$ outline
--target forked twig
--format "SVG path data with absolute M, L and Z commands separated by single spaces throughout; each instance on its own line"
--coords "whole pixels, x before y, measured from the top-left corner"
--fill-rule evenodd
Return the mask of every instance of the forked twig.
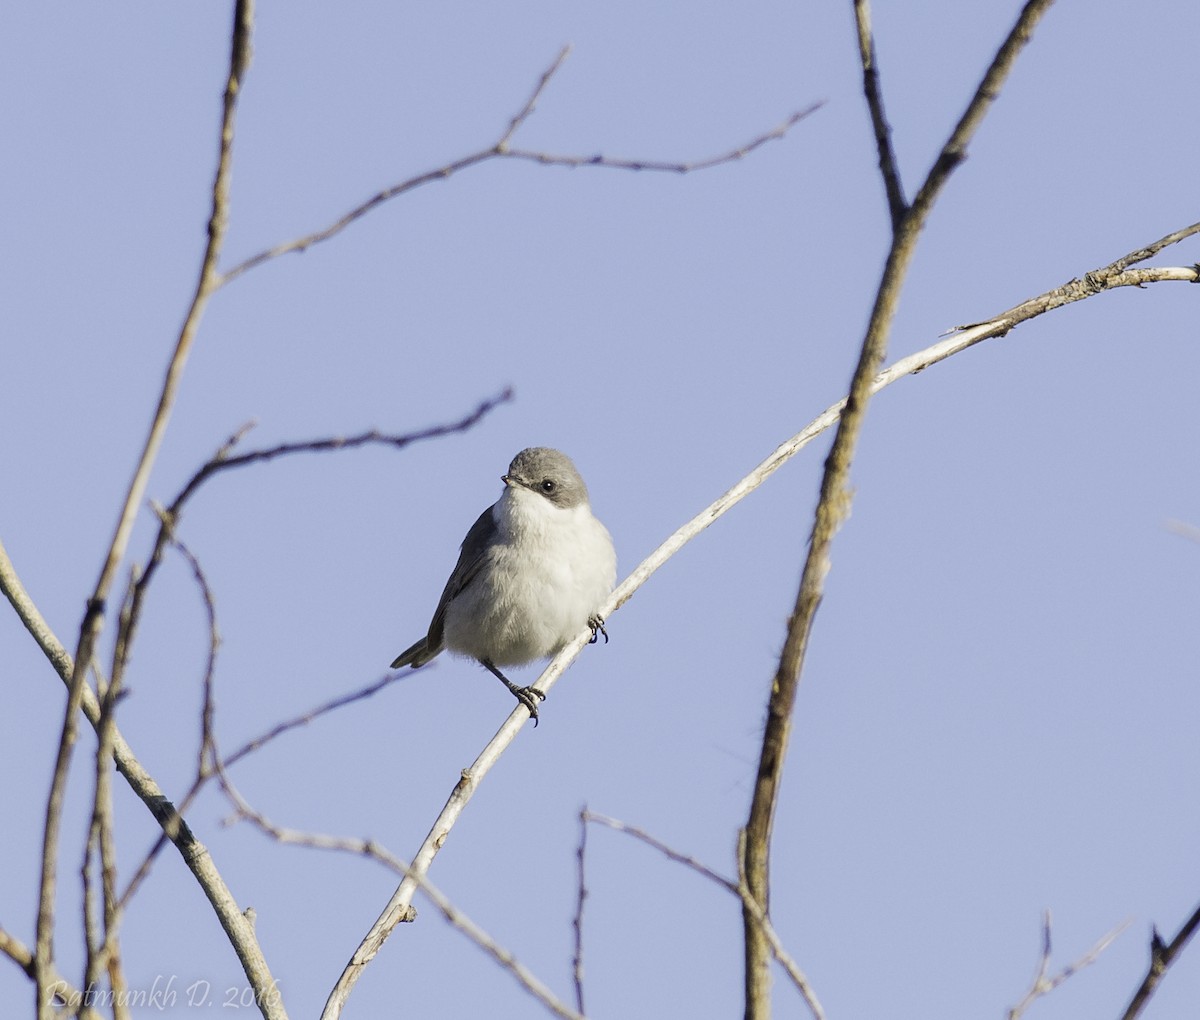
M 223 791 L 235 807 L 235 820 L 249 821 L 269 837 L 281 843 L 364 856 L 382 864 L 398 875 L 407 876 L 412 870 L 377 841 L 305 832 L 278 825 L 253 808 L 233 785 L 220 762 L 216 765 L 216 775 Z M 527 991 L 555 1015 L 566 1020 L 585 1020 L 581 1013 L 571 1009 L 509 951 L 457 907 L 437 888 L 422 877 L 418 882 L 421 890 L 448 922 L 505 969 Z M 415 910 L 410 907 L 408 921 L 415 917 Z
M 1047 909 L 1043 916 L 1043 932 L 1042 949 L 1033 979 L 1023 999 L 1006 1013 L 1008 1020 L 1018 1020 L 1033 1002 L 1053 991 L 1078 972 L 1094 963 L 1099 957 L 1131 923 L 1128 919 L 1118 925 L 1096 942 L 1088 951 L 1054 975 L 1049 974 L 1050 959 L 1052 954 L 1051 912 Z
M 228 283 L 261 264 L 287 254 L 304 251 L 337 235 L 378 206 L 422 186 L 447 179 L 467 169 L 494 159 L 510 159 L 571 168 L 588 167 L 681 174 L 693 173 L 738 160 L 770 141 L 781 138 L 797 123 L 820 107 L 819 102 L 792 114 L 777 127 L 725 152 L 693 162 L 611 158 L 600 154 L 586 155 L 565 155 L 511 147 L 512 139 L 532 114 L 549 83 L 562 66 L 570 51 L 570 46 L 563 48 L 540 77 L 528 99 L 512 118 L 499 138 L 491 145 L 431 170 L 426 171 L 392 185 L 376 193 L 321 229 L 261 251 L 223 272 L 220 284 Z
M 741 900 L 744 907 L 752 912 L 770 945 L 775 959 L 781 964 L 806 1003 L 815 1020 L 824 1020 L 825 1014 L 807 977 L 783 946 L 768 917 L 751 895 L 743 879 L 736 882 L 722 875 L 692 856 L 679 852 L 642 829 L 602 814 L 595 813 L 585 808 L 580 812 L 581 823 L 585 828 L 588 823 L 598 824 L 628 835 L 660 852 L 669 859 L 687 867 L 730 892 Z M 580 856 L 582 862 L 582 841 Z M 582 866 L 580 877 L 582 883 Z

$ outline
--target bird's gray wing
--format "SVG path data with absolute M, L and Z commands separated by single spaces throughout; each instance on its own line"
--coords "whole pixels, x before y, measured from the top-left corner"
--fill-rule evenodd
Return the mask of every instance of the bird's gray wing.
M 442 650 L 444 620 L 449 603 L 469 584 L 484 564 L 487 551 L 497 531 L 492 507 L 488 507 L 479 517 L 468 532 L 461 545 L 459 558 L 445 586 L 429 627 L 427 635 L 404 652 L 393 661 L 392 668 L 408 665 L 419 666 L 430 660 Z

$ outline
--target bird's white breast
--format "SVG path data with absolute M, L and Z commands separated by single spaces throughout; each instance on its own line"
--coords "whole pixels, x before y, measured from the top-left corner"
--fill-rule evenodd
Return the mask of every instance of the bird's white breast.
M 448 606 L 444 632 L 446 647 L 453 652 L 491 661 L 495 666 L 516 665 L 551 656 L 583 629 L 615 585 L 616 556 L 608 533 L 586 504 L 570 508 L 559 507 L 540 495 L 522 487 L 510 486 L 492 509 L 498 533 L 475 580 Z

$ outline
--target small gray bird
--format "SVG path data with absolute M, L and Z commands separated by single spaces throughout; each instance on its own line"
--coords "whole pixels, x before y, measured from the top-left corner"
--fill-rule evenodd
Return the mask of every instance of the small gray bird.
M 481 514 L 464 539 L 458 561 L 444 589 L 426 635 L 393 660 L 392 668 L 423 665 L 444 650 L 475 659 L 499 679 L 538 722 L 538 703 L 546 694 L 532 686 L 517 687 L 499 669 L 552 657 L 586 626 L 591 627 L 593 644 L 600 633 L 608 637 L 598 610 L 613 588 L 616 574 L 616 554 L 608 531 L 591 513 L 586 485 L 569 457 L 553 448 L 535 447 L 518 452 L 502 479 L 505 487 L 500 499 Z

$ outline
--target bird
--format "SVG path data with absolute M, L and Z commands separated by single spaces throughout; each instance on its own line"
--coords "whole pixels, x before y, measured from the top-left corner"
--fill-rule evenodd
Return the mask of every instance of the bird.
M 501 480 L 505 486 L 498 501 L 481 513 L 461 544 L 459 558 L 445 586 L 426 634 L 393 660 L 391 668 L 423 666 L 444 650 L 478 661 L 507 687 L 538 725 L 538 704 L 546 695 L 534 686 L 520 687 L 506 677 L 500 667 L 517 666 L 552 657 L 587 626 L 591 631 L 591 644 L 608 635 L 599 609 L 616 584 L 616 552 L 608 529 L 592 514 L 587 487 L 571 459 L 559 450 L 533 446 L 517 453 Z

